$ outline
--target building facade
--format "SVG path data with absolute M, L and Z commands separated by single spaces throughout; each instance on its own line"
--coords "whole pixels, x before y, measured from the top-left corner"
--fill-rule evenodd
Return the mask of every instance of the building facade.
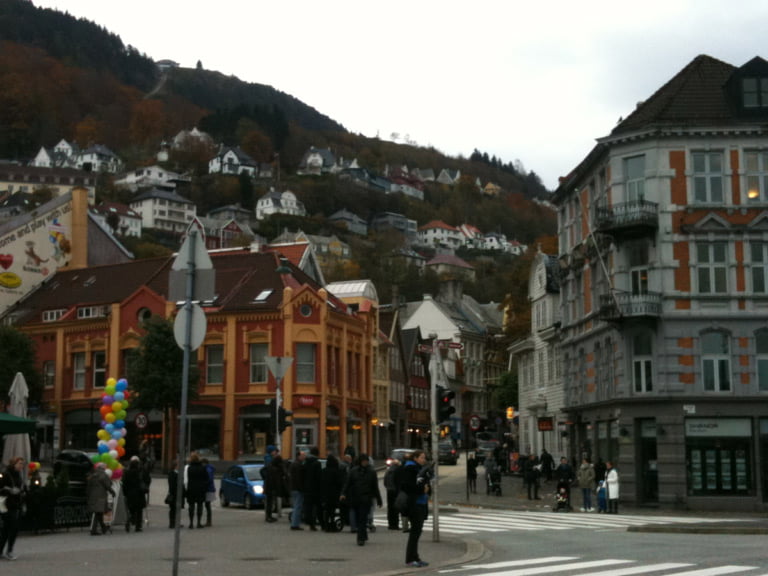
M 561 183 L 554 198 L 558 210 L 561 277 L 561 345 L 562 377 L 574 457 L 583 454 L 616 462 L 622 478 L 622 500 L 638 505 L 678 506 L 700 509 L 761 510 L 768 508 L 768 196 L 768 62 L 758 57 L 739 68 L 707 56 L 699 56 L 618 124 Z

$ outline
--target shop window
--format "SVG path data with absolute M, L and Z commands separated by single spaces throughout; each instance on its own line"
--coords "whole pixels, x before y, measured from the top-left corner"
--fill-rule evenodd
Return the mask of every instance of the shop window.
M 751 423 L 749 419 L 725 418 L 686 419 L 686 453 L 688 484 L 688 494 L 693 495 L 722 495 L 747 494 L 751 491 L 752 457 Z

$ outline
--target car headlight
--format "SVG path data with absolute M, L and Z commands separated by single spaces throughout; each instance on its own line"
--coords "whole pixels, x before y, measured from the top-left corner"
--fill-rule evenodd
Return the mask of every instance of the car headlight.
M 254 494 L 259 495 L 263 494 L 264 490 L 263 486 L 259 485 L 255 485 L 257 486 L 253 486 L 253 490 Z

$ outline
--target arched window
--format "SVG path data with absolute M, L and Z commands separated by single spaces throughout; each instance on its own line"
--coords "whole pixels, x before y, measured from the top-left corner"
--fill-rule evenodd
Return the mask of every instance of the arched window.
M 703 383 L 705 391 L 731 391 L 731 372 L 729 336 L 722 332 L 708 332 L 701 335 L 701 350 Z

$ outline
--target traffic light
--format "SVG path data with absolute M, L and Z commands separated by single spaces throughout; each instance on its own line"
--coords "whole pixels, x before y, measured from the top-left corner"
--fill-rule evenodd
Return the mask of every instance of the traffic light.
M 284 432 L 286 428 L 292 426 L 292 421 L 286 419 L 293 416 L 293 412 L 286 410 L 282 405 L 278 409 L 278 429 L 280 433 Z
M 443 422 L 449 419 L 452 414 L 456 411 L 454 405 L 453 407 L 452 402 L 455 397 L 455 392 L 442 386 L 437 386 L 437 422 Z
M 506 418 L 509 422 L 510 421 L 514 419 L 514 407 L 509 406 L 511 407 L 507 407 L 506 412 Z

